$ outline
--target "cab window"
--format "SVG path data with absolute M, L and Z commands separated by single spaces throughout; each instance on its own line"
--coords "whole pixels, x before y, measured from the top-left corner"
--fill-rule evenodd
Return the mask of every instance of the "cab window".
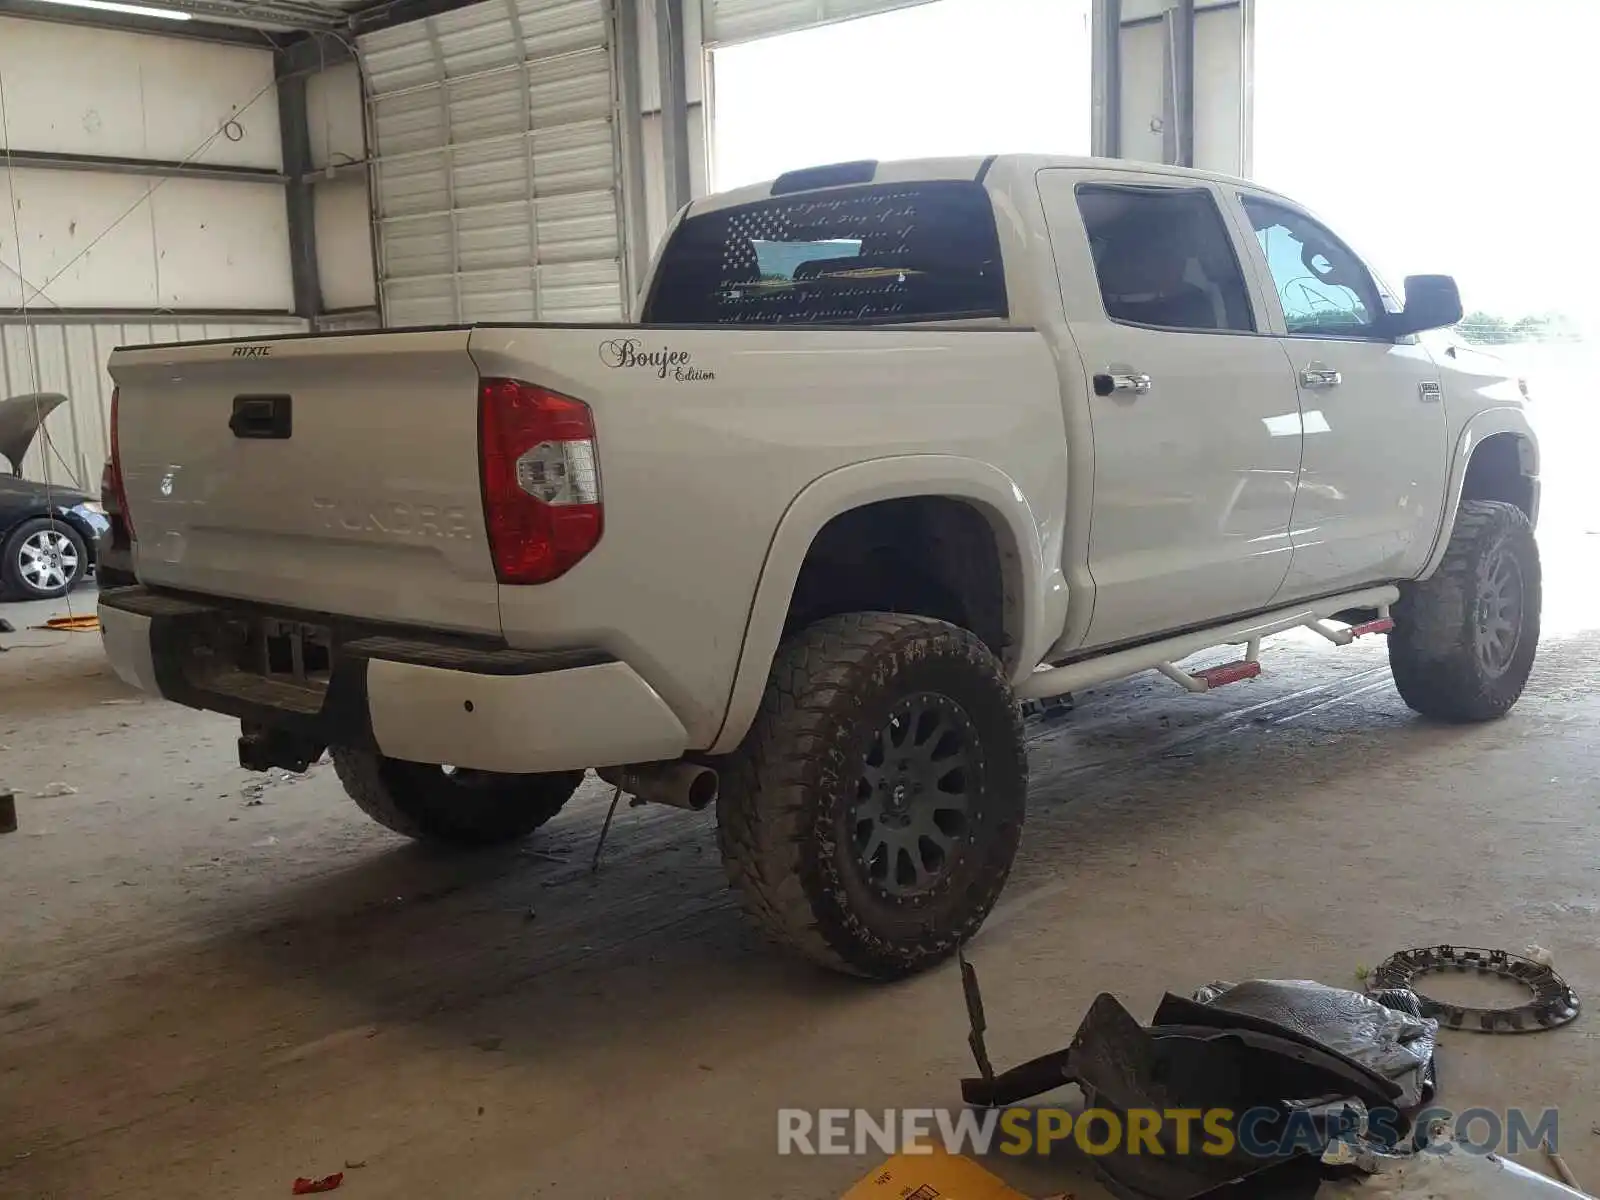
M 933 181 L 834 188 L 781 196 L 687 217 L 666 245 L 642 319 L 648 324 L 715 325 L 870 325 L 1006 317 L 1009 303 L 992 200 L 983 185 L 974 181 Z
M 1082 184 L 1077 190 L 1077 201 L 1087 232 L 1105 312 L 1115 322 L 1163 329 L 1212 332 L 1253 332 L 1256 328 L 1245 282 L 1231 239 L 1210 191 L 1202 189 L 1149 186 Z
M 1272 276 L 1290 336 L 1310 337 L 1374 337 L 1387 306 L 1372 274 L 1352 251 L 1325 227 L 1301 212 L 1256 197 L 1240 197 Z

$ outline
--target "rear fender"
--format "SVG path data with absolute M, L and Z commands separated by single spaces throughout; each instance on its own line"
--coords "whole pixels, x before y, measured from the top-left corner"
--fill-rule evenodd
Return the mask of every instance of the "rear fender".
M 915 455 L 877 459 L 840 468 L 814 480 L 791 502 L 780 521 L 763 564 L 745 633 L 727 713 L 710 753 L 729 753 L 742 741 L 759 708 L 801 568 L 815 537 L 832 519 L 848 511 L 885 500 L 938 496 L 971 502 L 986 516 L 996 537 L 1003 564 L 1014 577 L 1013 643 L 1006 664 L 1014 683 L 1027 676 L 1058 632 L 1065 615 L 1066 591 L 1058 563 L 1046 568 L 1037 518 L 1013 479 L 992 465 L 956 456 Z M 1057 610 L 1053 624 L 1047 606 Z
M 1514 405 L 1481 410 L 1469 419 L 1461 432 L 1451 463 L 1442 522 L 1431 553 L 1419 578 L 1425 579 L 1431 576 L 1443 562 L 1461 502 L 1468 471 L 1475 451 L 1486 440 L 1501 433 L 1517 435 L 1523 473 L 1537 481 L 1539 473 L 1539 451 L 1537 439 L 1523 409 Z M 1533 490 L 1533 510 L 1529 519 L 1537 524 L 1539 491 L 1536 486 Z

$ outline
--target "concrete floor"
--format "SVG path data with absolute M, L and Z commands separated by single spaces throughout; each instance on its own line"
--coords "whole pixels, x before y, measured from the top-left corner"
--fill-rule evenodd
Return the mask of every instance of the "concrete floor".
M 231 722 L 134 697 L 107 670 L 95 636 L 28 632 L 0 638 L 0 771 L 19 794 L 22 830 L 0 840 L 0 1197 L 278 1197 L 294 1179 L 354 1163 L 341 1196 L 828 1198 L 876 1164 L 872 1158 L 778 1158 L 775 1109 L 954 1105 L 967 1068 L 963 1004 L 953 968 L 884 989 L 796 966 L 762 947 L 723 886 L 710 819 L 650 808 L 621 812 L 597 878 L 586 871 L 606 799 L 594 783 L 542 834 L 518 851 L 453 861 L 427 855 L 363 820 L 324 766 L 302 780 L 260 780 L 234 768 Z M 1292 636 L 1269 644 L 1263 679 L 1195 699 L 1152 677 L 1096 691 L 1067 723 L 1034 730 L 1032 807 L 1022 855 L 1001 905 L 971 950 L 985 986 L 995 1061 L 1005 1064 L 1065 1043 L 1095 993 L 1110 990 L 1147 1015 L 1164 990 L 1250 976 L 1305 977 L 1354 986 L 1357 967 L 1414 944 L 1543 945 L 1590 1005 L 1600 1002 L 1600 839 L 1595 826 L 1600 620 L 1591 599 L 1595 539 L 1578 532 L 1552 554 L 1548 632 L 1528 695 L 1505 722 L 1465 730 L 1422 724 L 1396 698 L 1379 638 L 1343 651 Z M 1564 1154 L 1580 1178 L 1600 1188 L 1600 1033 L 1588 1015 L 1559 1032 L 1523 1038 L 1446 1035 L 1440 1055 L 1443 1103 L 1561 1107 Z M 1103 1195 L 1068 1165 L 1011 1172 L 1029 1191 Z

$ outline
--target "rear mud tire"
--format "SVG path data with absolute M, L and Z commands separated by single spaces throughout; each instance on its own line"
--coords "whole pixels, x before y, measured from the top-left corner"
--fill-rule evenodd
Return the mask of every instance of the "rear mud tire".
M 1443 564 L 1429 579 L 1404 586 L 1394 611 L 1395 627 L 1388 639 L 1390 662 L 1397 689 L 1408 707 L 1430 718 L 1453 723 L 1481 722 L 1504 716 L 1521 696 L 1532 669 L 1540 633 L 1541 571 L 1538 549 L 1529 520 L 1519 508 L 1505 502 L 1474 500 L 1461 504 Z
M 748 910 L 773 940 L 827 968 L 880 981 L 905 977 L 942 961 L 979 930 L 1005 885 L 1020 839 L 1026 799 L 1027 763 L 1018 706 L 998 660 L 975 634 L 941 621 L 909 615 L 868 613 L 827 618 L 793 636 L 779 650 L 758 715 L 742 745 L 723 765 L 718 814 L 720 848 L 728 874 Z M 861 816 L 884 786 L 897 795 L 938 793 L 929 819 L 945 821 L 931 832 L 933 865 L 904 856 L 931 846 L 914 832 L 882 835 L 876 822 L 900 820 L 900 813 Z M 921 755 L 923 781 L 885 785 L 885 777 Z M 948 791 L 959 791 L 959 821 L 944 807 Z M 882 836 L 897 837 L 911 850 L 889 850 Z M 892 748 L 893 729 L 911 741 Z
M 369 817 L 396 833 L 429 845 L 466 849 L 518 842 L 556 815 L 584 779 L 582 771 L 529 775 L 510 775 L 461 770 L 450 772 L 439 766 L 392 759 L 371 751 L 339 747 L 331 751 L 336 773 L 347 793 Z

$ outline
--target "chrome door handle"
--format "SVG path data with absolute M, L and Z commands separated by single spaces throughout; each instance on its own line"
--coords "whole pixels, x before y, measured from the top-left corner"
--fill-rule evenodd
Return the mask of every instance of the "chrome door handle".
M 1120 392 L 1142 395 L 1150 392 L 1153 386 L 1151 378 L 1148 374 L 1133 372 L 1113 372 L 1096 374 L 1093 380 L 1095 393 L 1100 396 L 1107 396 Z
M 1300 372 L 1300 381 L 1303 386 L 1309 388 L 1327 388 L 1339 386 L 1342 382 L 1342 376 L 1339 371 L 1325 367 L 1320 364 L 1313 364 Z

